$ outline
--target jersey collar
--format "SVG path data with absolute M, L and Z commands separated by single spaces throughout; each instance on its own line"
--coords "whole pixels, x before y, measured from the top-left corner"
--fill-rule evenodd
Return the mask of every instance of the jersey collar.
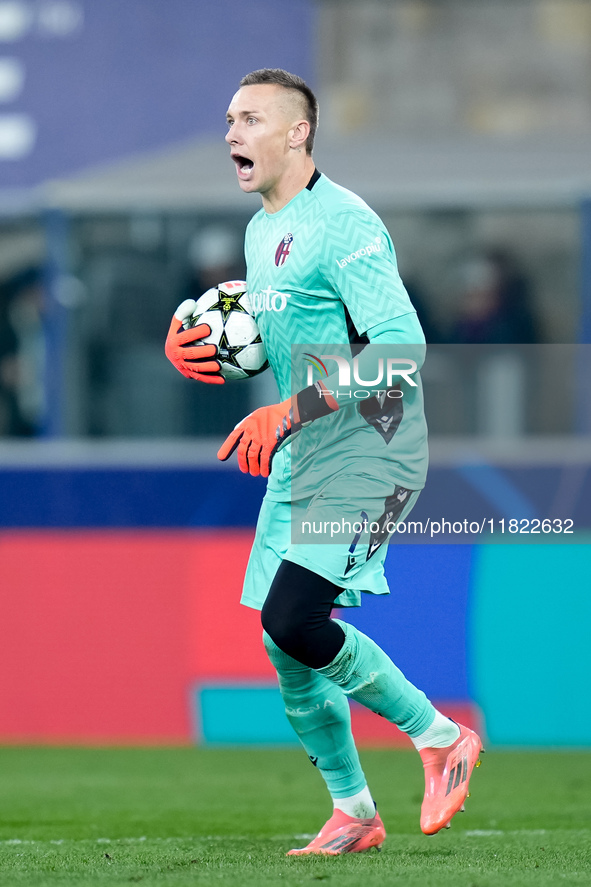
M 313 173 L 307 185 L 306 184 L 306 189 L 311 191 L 316 183 L 320 177 L 321 173 L 315 168 Z

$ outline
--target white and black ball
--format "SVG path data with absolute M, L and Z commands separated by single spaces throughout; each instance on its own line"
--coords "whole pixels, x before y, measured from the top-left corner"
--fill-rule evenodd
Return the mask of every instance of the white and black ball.
M 265 370 L 268 365 L 266 352 L 253 312 L 245 281 L 226 281 L 208 290 L 198 298 L 192 315 L 187 324 L 187 328 L 207 323 L 212 333 L 198 342 L 215 344 L 218 348 L 218 358 L 224 378 L 229 381 L 248 378 Z

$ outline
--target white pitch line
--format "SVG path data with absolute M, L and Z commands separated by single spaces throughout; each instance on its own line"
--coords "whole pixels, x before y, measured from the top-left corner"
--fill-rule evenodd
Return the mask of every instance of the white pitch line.
M 170 843 L 190 843 L 226 841 L 293 841 L 310 840 L 316 834 L 306 833 L 304 834 L 286 834 L 255 838 L 245 835 L 205 835 L 166 837 L 152 837 L 142 836 L 110 838 L 106 837 L 73 839 L 22 839 L 18 838 L 0 839 L 0 846 L 47 845 L 57 846 L 86 843 L 93 844 L 139 844 L 147 842 Z M 475 829 L 462 832 L 456 831 L 456 835 L 469 838 L 513 836 L 531 836 L 575 834 L 582 835 L 591 833 L 591 829 L 521 829 L 511 830 L 489 829 Z M 416 838 L 421 835 L 404 833 L 397 837 Z
M 245 835 L 197 835 L 195 836 L 161 837 L 156 836 L 150 838 L 146 836 L 109 838 L 105 837 L 94 838 L 46 839 L 21 839 L 17 838 L 5 839 L 0 839 L 0 846 L 15 845 L 57 845 L 86 843 L 97 844 L 135 844 L 147 842 L 172 843 L 191 842 L 189 843 L 201 842 L 232 841 L 248 841 L 253 839 Z M 263 840 L 275 840 L 288 841 L 300 836 L 291 835 L 283 835 L 271 836 Z M 306 837 L 310 838 L 315 836 L 311 835 Z
M 591 830 L 589 829 L 558 829 L 554 830 L 542 829 L 531 829 L 499 830 L 495 829 L 483 830 L 478 829 L 463 832 L 462 834 L 467 837 L 479 837 L 502 836 L 506 835 L 515 836 L 534 836 L 569 833 L 574 834 L 588 834 Z

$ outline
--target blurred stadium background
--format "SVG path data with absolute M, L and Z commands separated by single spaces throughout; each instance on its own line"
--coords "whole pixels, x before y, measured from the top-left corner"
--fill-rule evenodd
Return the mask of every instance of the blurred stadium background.
M 213 391 L 185 380 L 165 361 L 163 343 L 172 311 L 182 299 L 228 277 L 243 276 L 242 233 L 259 200 L 240 194 L 223 140 L 225 110 L 241 76 L 256 67 L 281 66 L 299 73 L 317 90 L 322 110 L 316 157 L 318 168 L 367 199 L 392 230 L 401 269 L 432 345 L 424 373 L 433 467 L 416 518 L 573 519 L 575 534 L 436 540 L 445 544 L 398 544 L 389 556 L 390 601 L 371 601 L 350 618 L 375 637 L 446 712 L 479 722 L 495 745 L 584 746 L 591 744 L 591 715 L 584 705 L 590 662 L 591 488 L 591 3 L 586 0 L 293 0 L 289 3 L 228 0 L 0 0 L 0 705 L 0 742 L 251 743 L 292 741 L 259 640 L 258 615 L 236 603 L 263 486 L 214 460 L 218 441 L 247 411 L 276 396 L 268 375 Z M 355 710 L 356 735 L 367 745 L 394 742 L 384 725 Z M 568 715 L 558 721 L 547 717 L 548 700 L 560 698 Z M 243 706 L 257 718 L 232 717 Z

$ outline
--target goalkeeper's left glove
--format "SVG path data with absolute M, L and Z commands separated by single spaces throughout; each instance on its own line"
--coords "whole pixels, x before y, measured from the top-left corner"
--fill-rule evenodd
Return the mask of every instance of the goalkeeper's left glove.
M 316 419 L 338 410 L 338 404 L 323 386 L 320 381 L 281 403 L 257 409 L 240 422 L 224 442 L 217 455 L 221 461 L 226 461 L 236 449 L 240 470 L 253 476 L 269 477 L 273 456 L 293 435 Z

